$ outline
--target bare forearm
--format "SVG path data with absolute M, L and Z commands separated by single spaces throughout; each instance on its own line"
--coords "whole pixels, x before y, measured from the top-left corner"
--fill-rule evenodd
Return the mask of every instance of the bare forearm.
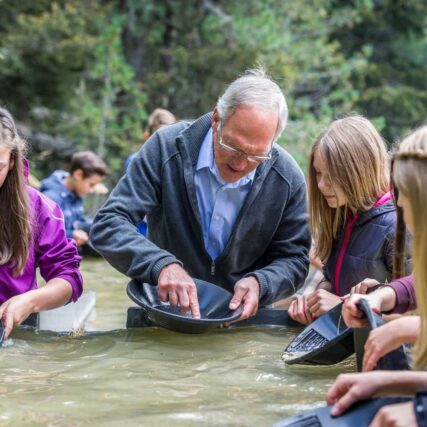
M 392 287 L 388 287 L 387 286 L 379 289 L 378 289 L 372 293 L 372 295 L 376 294 L 381 300 L 381 310 L 382 312 L 391 310 L 395 307 L 396 303 L 396 294 Z
M 32 311 L 37 312 L 43 310 L 47 310 L 59 307 L 67 303 L 70 299 L 72 295 L 72 287 L 66 280 L 59 278 L 54 278 L 48 282 L 45 286 L 28 292 L 28 296 L 31 301 Z
M 384 381 L 377 394 L 379 395 L 392 394 L 414 394 L 418 391 L 422 389 L 427 389 L 427 372 L 421 371 L 390 371 L 387 379 Z

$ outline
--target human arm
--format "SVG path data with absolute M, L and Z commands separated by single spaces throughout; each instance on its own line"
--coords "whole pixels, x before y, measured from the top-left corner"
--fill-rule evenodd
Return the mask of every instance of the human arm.
M 164 160 L 157 132 L 146 142 L 130 165 L 126 173 L 113 190 L 103 207 L 98 211 L 91 229 L 90 238 L 96 250 L 116 269 L 129 277 L 145 282 L 157 285 L 160 273 L 165 266 L 172 264 L 183 265 L 173 254 L 161 248 L 143 236 L 138 230 L 136 226 L 147 214 L 161 208 L 162 198 L 162 185 L 161 178 L 162 165 Z
M 5 339 L 7 339 L 15 325 L 21 324 L 30 314 L 44 310 L 52 309 L 66 304 L 72 296 L 73 290 L 69 282 L 60 278 L 54 278 L 48 282 L 41 288 L 31 290 L 22 294 L 13 297 L 3 303 L 0 307 L 0 318 L 3 318 L 5 329 Z
M 310 245 L 310 239 L 307 220 L 306 195 L 306 189 L 305 182 L 301 181 L 291 192 L 282 213 L 277 229 L 264 254 L 265 266 L 247 274 L 246 276 L 255 276 L 260 286 L 260 304 L 265 305 L 294 294 L 303 283 L 308 269 L 308 253 Z
M 363 314 L 357 306 L 357 302 L 362 298 L 366 299 L 373 310 L 379 312 L 394 312 L 401 313 L 414 308 L 416 304 L 415 299 L 415 292 L 413 276 L 408 276 L 393 281 L 387 285 L 384 285 L 372 292 L 366 295 L 356 294 L 351 295 L 344 304 L 342 313 L 345 323 L 350 327 L 362 327 L 366 325 L 366 319 L 363 318 Z
M 65 232 L 63 215 L 58 205 L 43 197 L 39 197 L 35 202 L 36 222 L 37 225 L 35 235 L 35 254 L 37 267 L 39 267 L 41 275 L 47 283 L 56 278 L 62 279 L 69 283 L 72 289 L 72 300 L 76 302 L 83 290 L 83 280 L 79 268 L 81 258 L 78 254 L 75 242 L 67 238 Z
M 333 405 L 331 413 L 334 417 L 343 413 L 352 405 L 358 401 L 381 395 L 400 394 L 414 394 L 419 390 L 427 388 L 427 372 L 421 371 L 375 371 L 366 373 L 344 374 L 339 375 L 334 383 L 327 392 L 326 400 L 329 405 Z
M 408 343 L 415 343 L 420 333 L 420 316 L 404 316 L 404 317 L 391 321 L 378 328 L 371 331 L 365 345 L 365 349 L 363 361 L 363 371 L 369 371 L 374 369 L 378 360 L 385 355 L 398 348 L 403 344 Z

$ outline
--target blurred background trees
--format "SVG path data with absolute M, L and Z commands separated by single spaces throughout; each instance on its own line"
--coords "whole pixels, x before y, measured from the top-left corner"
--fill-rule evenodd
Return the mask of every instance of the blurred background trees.
M 156 107 L 169 108 L 179 119 L 195 118 L 212 109 L 227 84 L 246 69 L 262 63 L 285 91 L 290 109 L 289 125 L 280 141 L 305 169 L 310 147 L 319 131 L 333 118 L 358 112 L 373 120 L 390 143 L 425 120 L 427 108 L 427 3 L 423 0 L 356 0 L 344 2 L 336 0 L 235 0 L 98 0 L 37 0 L 0 0 L 0 100 L 27 129 L 32 148 L 30 156 L 34 174 L 41 178 L 54 169 L 65 166 L 71 152 L 81 149 L 92 149 L 104 157 L 113 172 L 109 178 L 113 182 L 121 175 L 123 162 L 127 155 L 139 148 L 149 112 Z

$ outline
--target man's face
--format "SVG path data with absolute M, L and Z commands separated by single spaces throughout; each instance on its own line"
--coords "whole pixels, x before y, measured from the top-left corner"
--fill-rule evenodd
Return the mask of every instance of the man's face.
M 95 174 L 85 178 L 83 174 L 82 170 L 78 169 L 73 173 L 74 189 L 75 193 L 80 197 L 82 197 L 92 192 L 95 186 L 102 181 L 104 177 L 97 174 Z
M 271 151 L 273 139 L 275 135 L 278 125 L 278 114 L 274 111 L 268 111 L 258 110 L 251 106 L 243 105 L 239 105 L 225 123 L 220 122 L 219 114 L 216 108 L 213 113 L 212 124 L 214 143 L 214 149 L 215 161 L 221 177 L 225 181 L 230 183 L 235 182 L 254 170 L 260 162 L 253 162 L 249 161 L 246 155 L 255 156 L 267 156 Z M 220 138 L 223 143 L 232 148 L 238 152 L 231 152 L 220 145 Z

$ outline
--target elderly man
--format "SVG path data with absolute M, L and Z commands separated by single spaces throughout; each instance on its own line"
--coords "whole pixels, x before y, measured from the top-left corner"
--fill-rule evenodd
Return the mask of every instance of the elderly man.
M 251 70 L 230 84 L 213 111 L 194 121 L 184 121 L 161 128 L 144 144 L 131 165 L 95 218 L 91 238 L 96 248 L 115 268 L 132 278 L 157 285 L 160 298 L 185 311 L 190 309 L 194 317 L 200 316 L 196 290 L 192 276 L 212 282 L 229 290 L 234 294 L 230 304 L 232 311 L 243 304 L 242 320 L 257 313 L 259 304 L 266 305 L 294 293 L 303 282 L 307 272 L 310 239 L 307 222 L 306 186 L 303 174 L 291 156 L 275 142 L 284 129 L 287 118 L 286 101 L 278 85 L 261 70 Z M 146 216 L 149 230 L 147 238 L 139 234 L 135 226 Z

